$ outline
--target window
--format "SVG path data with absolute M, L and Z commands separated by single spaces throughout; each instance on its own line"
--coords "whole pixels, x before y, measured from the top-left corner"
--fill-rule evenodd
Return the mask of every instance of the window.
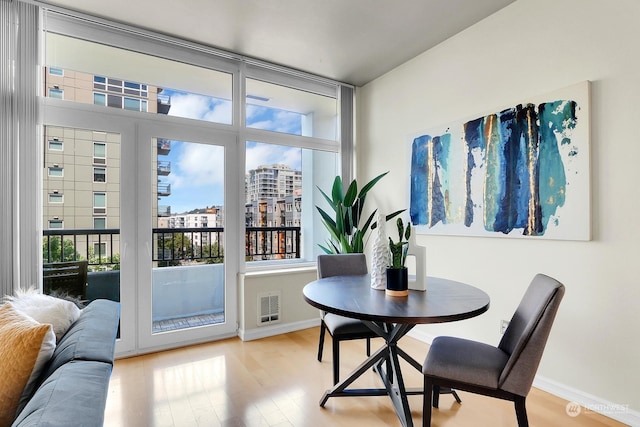
M 106 164 L 106 144 L 104 143 L 94 142 L 93 145 L 93 163 L 102 165 Z
M 107 255 L 106 248 L 106 244 L 105 242 L 101 242 L 99 243 L 95 243 L 93 244 L 94 254 L 97 258 L 102 258 L 106 256 Z
M 122 96 L 109 94 L 107 96 L 107 106 L 117 108 L 122 108 Z
M 48 221 L 48 228 L 51 229 L 60 229 L 64 228 L 63 225 L 63 221 L 59 219 L 53 219 Z
M 93 228 L 96 229 L 106 229 L 107 218 L 105 217 L 94 217 L 93 220 Z
M 292 88 L 255 79 L 247 78 L 246 83 L 246 127 L 260 129 L 276 132 L 335 140 L 337 135 L 337 98 Z
M 94 103 L 95 105 L 99 105 L 106 106 L 106 94 L 102 93 L 94 93 L 93 95 Z
M 126 97 L 124 99 L 124 109 L 136 111 L 140 111 L 145 112 L 147 111 L 147 101 L 136 98 L 132 98 Z
M 106 182 L 106 170 L 107 169 L 103 168 L 94 167 L 93 170 L 93 181 L 97 183 L 102 183 Z
M 105 90 L 106 88 L 106 78 L 104 77 L 98 76 L 94 76 L 94 89 Z
M 233 72 L 228 68 L 237 69 L 237 66 L 229 67 L 227 61 L 223 61 L 224 71 L 204 67 L 164 58 L 160 55 L 153 55 L 135 51 L 135 48 L 124 49 L 51 32 L 46 32 L 47 51 L 56 52 L 56 66 L 74 71 L 64 78 L 64 86 L 60 85 L 60 89 L 67 87 L 74 90 L 69 97 L 72 102 L 89 103 L 121 109 L 189 118 L 224 124 L 232 124 L 233 110 Z M 112 58 L 108 65 L 110 75 L 98 74 L 96 70 L 105 69 L 104 64 L 96 64 L 96 58 Z M 49 81 L 49 85 L 57 85 L 59 80 Z M 93 86 L 86 88 L 87 80 Z
M 63 90 L 59 88 L 54 86 L 55 87 L 49 88 L 49 97 L 59 99 L 63 99 L 64 92 Z
M 53 177 L 63 177 L 63 168 L 58 166 L 53 166 L 48 168 L 48 176 Z
M 98 215 L 98 214 L 102 215 L 106 214 L 106 193 L 102 192 L 93 192 L 93 211 L 94 215 Z
M 48 195 L 48 199 L 49 203 L 63 203 L 64 201 L 64 199 L 63 194 L 61 194 L 56 192 Z
M 268 226 L 295 228 L 290 235 L 264 237 L 253 234 L 255 242 L 245 242 L 247 253 L 254 253 L 270 238 L 276 247 L 279 239 L 295 242 L 299 238 L 302 246 L 292 253 L 272 255 L 261 253 L 250 261 L 270 261 L 291 258 L 308 261 L 314 260 L 326 235 L 315 206 L 325 203 L 317 188 L 329 191 L 335 175 L 350 175 L 351 131 L 353 91 L 351 87 L 322 78 L 251 61 L 244 62 L 203 47 L 192 49 L 187 45 L 174 44 L 172 40 L 149 39 L 144 52 L 138 52 L 140 44 L 123 29 L 121 38 L 101 40 L 99 27 L 90 42 L 74 32 L 72 24 L 69 30 L 49 31 L 45 34 L 47 51 L 56 52 L 55 65 L 73 72 L 66 72 L 65 83 L 73 87 L 74 102 L 92 103 L 122 109 L 122 114 L 132 111 L 200 120 L 213 131 L 235 133 L 241 140 L 245 164 L 225 164 L 225 170 L 244 168 L 247 178 L 245 184 L 245 226 L 253 228 Z M 157 154 L 153 168 L 156 175 L 152 181 L 155 222 L 183 226 L 189 222 L 167 217 L 169 213 L 205 209 L 205 204 L 182 209 L 177 194 L 186 183 L 198 182 L 176 179 L 191 175 L 203 181 L 213 179 L 214 175 L 203 156 L 180 157 L 181 144 L 154 134 L 153 152 Z M 107 156 L 105 144 L 94 138 L 93 179 L 95 183 L 106 182 Z M 106 193 L 95 192 L 93 215 L 106 216 Z M 191 222 L 203 226 L 224 226 L 224 209 L 216 220 Z M 224 230 L 228 238 L 245 240 L 243 236 L 231 236 L 232 230 Z M 109 153 L 109 163 L 120 160 L 116 153 Z M 95 58 L 111 58 L 107 66 Z M 119 195 L 109 193 L 114 206 Z M 55 19 L 62 19 L 54 12 L 46 12 Z M 237 116 L 244 117 L 243 122 L 233 122 Z M 150 119 L 159 123 L 163 119 L 157 116 Z M 117 40 L 118 45 L 109 45 L 109 40 Z M 110 180 L 115 180 L 109 164 Z M 244 98 L 233 97 L 241 92 Z M 86 24 L 79 20 L 80 29 Z M 95 186 L 99 191 L 107 187 Z M 80 89 L 87 91 L 79 96 Z
M 283 260 L 294 263 L 297 256 L 302 257 L 296 261 L 311 261 L 318 253 L 317 246 L 325 240 L 325 231 L 320 227 L 314 227 L 316 212 L 315 205 L 322 203 L 315 186 L 330 189 L 334 176 L 340 173 L 338 169 L 339 159 L 338 153 L 286 145 L 277 145 L 251 141 L 246 143 L 245 186 L 245 225 L 251 229 L 269 226 L 284 226 L 292 228 L 286 232 L 300 238 L 300 244 L 304 250 L 290 245 L 278 253 L 265 254 L 261 247 L 275 247 L 279 245 L 264 245 L 267 238 L 259 233 L 251 234 L 247 246 L 248 261 L 257 262 Z M 293 213 L 294 199 L 296 204 L 297 211 Z M 300 218 L 294 225 L 294 215 Z M 313 170 L 321 170 L 320 175 Z M 267 201 L 271 203 L 262 208 Z M 271 206 L 276 207 L 273 214 Z
M 52 139 L 54 140 L 49 140 L 48 143 L 48 149 L 54 151 L 63 151 L 63 142 L 59 140 L 56 138 Z

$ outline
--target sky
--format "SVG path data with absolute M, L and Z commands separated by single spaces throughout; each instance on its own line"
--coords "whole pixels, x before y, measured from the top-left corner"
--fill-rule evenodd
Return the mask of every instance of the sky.
M 224 205 L 223 195 L 224 181 L 224 148 L 220 146 L 171 140 L 171 153 L 166 156 L 158 156 L 158 161 L 171 161 L 171 173 L 167 176 L 159 176 L 160 182 L 171 184 L 171 195 L 158 200 L 158 205 L 170 205 L 172 213 L 182 213 L 197 208 Z M 231 124 L 232 106 L 230 101 L 199 95 L 170 90 L 165 88 L 163 94 L 171 96 L 171 107 L 168 115 Z M 253 142 L 249 141 L 246 145 L 246 172 L 261 165 L 284 164 L 296 170 L 301 170 L 301 148 Z M 262 106 L 247 105 L 247 127 L 301 135 L 301 114 L 267 108 Z

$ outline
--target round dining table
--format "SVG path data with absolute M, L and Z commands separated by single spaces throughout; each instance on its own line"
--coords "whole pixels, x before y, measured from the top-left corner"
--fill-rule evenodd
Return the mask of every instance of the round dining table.
M 385 345 L 366 359 L 346 378 L 325 392 L 320 401 L 320 406 L 324 406 L 330 397 L 363 396 L 377 396 L 388 395 L 391 399 L 402 426 L 413 426 L 407 395 L 422 394 L 424 390 L 406 390 L 400 367 L 400 357 L 416 369 L 422 371 L 422 365 L 401 349 L 397 342 L 418 324 L 450 322 L 471 318 L 480 315 L 488 310 L 490 302 L 489 296 L 479 288 L 457 281 L 436 277 L 427 277 L 426 291 L 409 290 L 409 296 L 399 297 L 387 295 L 384 290 L 377 290 L 370 287 L 371 279 L 369 275 L 356 275 L 352 276 L 335 276 L 316 280 L 307 284 L 303 289 L 304 301 L 321 310 L 360 320 L 385 341 Z M 348 387 L 359 377 L 371 368 L 376 370 L 385 388 L 352 389 Z

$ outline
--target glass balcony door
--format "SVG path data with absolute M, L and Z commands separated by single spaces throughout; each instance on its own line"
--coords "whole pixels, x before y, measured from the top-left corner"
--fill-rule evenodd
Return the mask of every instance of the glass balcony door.
M 235 335 L 237 318 L 236 285 L 239 245 L 235 236 L 239 227 L 238 218 L 237 168 L 227 166 L 237 164 L 236 136 L 213 130 L 209 126 L 181 125 L 179 118 L 176 124 L 144 123 L 139 126 L 138 180 L 141 191 L 137 202 L 140 226 L 137 235 L 140 244 L 138 278 L 139 287 L 138 330 L 140 349 L 167 347 L 219 337 Z
M 108 299 L 121 302 L 121 319 L 116 349 L 117 354 L 134 353 L 136 348 L 135 311 L 136 261 L 134 252 L 136 223 L 135 207 L 128 202 L 136 198 L 137 190 L 135 185 L 122 185 L 135 181 L 135 125 L 128 121 L 73 107 L 69 108 L 47 108 L 45 112 L 42 181 L 42 232 L 43 292 L 82 300 L 85 304 L 97 299 Z M 69 288 L 59 279 L 69 271 L 77 272 L 79 287 Z

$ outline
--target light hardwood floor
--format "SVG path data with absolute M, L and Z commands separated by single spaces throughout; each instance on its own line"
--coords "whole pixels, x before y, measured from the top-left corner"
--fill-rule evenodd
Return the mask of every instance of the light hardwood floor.
M 116 361 L 111 379 L 105 417 L 105 427 L 276 426 L 315 427 L 334 426 L 355 427 L 399 426 L 398 420 L 388 397 L 365 397 L 331 398 L 323 409 L 318 404 L 323 392 L 332 385 L 330 336 L 326 339 L 323 363 L 316 361 L 319 328 L 305 330 L 248 342 L 235 338 Z M 517 425 L 512 403 L 461 392 L 462 404 L 457 404 L 449 394 L 441 396 L 440 409 L 434 410 L 432 426 L 446 427 L 504 427 Z M 584 411 L 576 417 L 569 417 L 565 411 L 568 402 L 534 388 L 526 401 L 531 427 L 594 427 L 623 425 L 601 415 Z M 364 341 L 341 342 L 341 379 L 365 358 Z M 420 362 L 424 360 L 429 346 L 408 336 L 400 341 L 401 347 Z M 402 369 L 408 387 L 419 387 L 422 383 L 422 375 L 406 363 Z M 422 396 L 411 396 L 409 400 L 415 426 L 421 426 Z M 371 371 L 355 383 L 360 386 L 380 387 L 380 380 Z M 375 349 L 380 344 L 374 340 L 372 345 Z

